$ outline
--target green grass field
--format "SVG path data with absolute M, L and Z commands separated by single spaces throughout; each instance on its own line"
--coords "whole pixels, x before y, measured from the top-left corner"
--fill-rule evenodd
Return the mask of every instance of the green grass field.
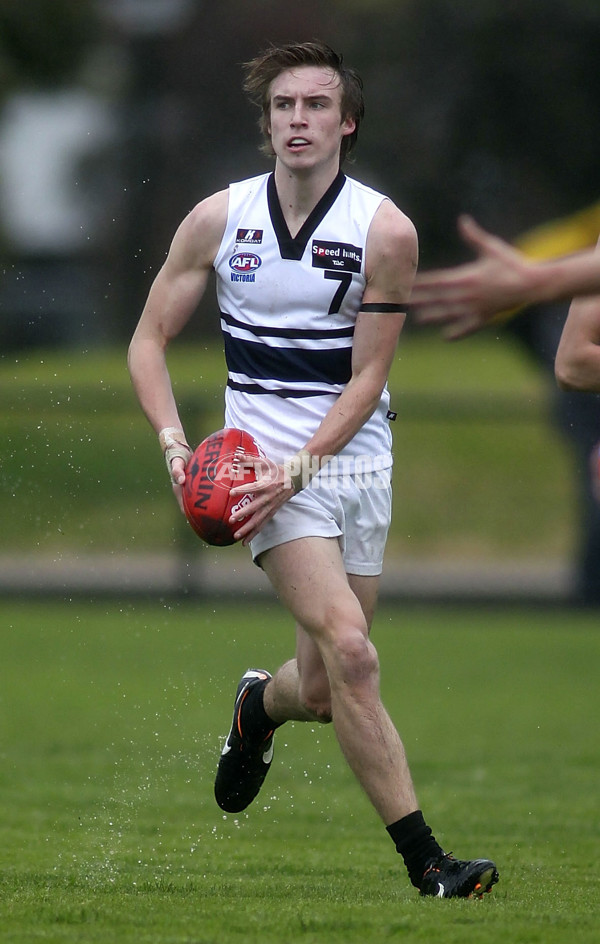
M 553 560 L 569 557 L 576 541 L 576 483 L 569 448 L 549 419 L 549 387 L 541 374 L 514 346 L 489 334 L 453 345 L 423 334 L 402 339 L 390 381 L 393 408 L 399 411 L 394 433 L 394 514 L 389 543 L 390 553 L 428 559 L 446 557 L 484 560 L 531 558 Z M 104 351 L 36 351 L 0 357 L 0 435 L 5 446 L 0 471 L 0 498 L 4 525 L 0 532 L 0 553 L 31 552 L 46 555 L 162 551 L 182 540 L 183 522 L 177 513 L 155 438 L 140 411 L 129 384 L 123 348 Z M 222 425 L 224 366 L 220 348 L 175 343 L 169 361 L 188 435 L 195 442 Z
M 287 618 L 275 604 L 163 604 L 126 601 L 119 603 L 0 602 L 3 643 L 0 664 L 0 942 L 103 942 L 169 944 L 315 944 L 395 941 L 494 942 L 555 944 L 597 942 L 598 744 L 599 687 L 594 676 L 600 653 L 600 635 L 594 614 L 533 610 L 381 609 L 373 634 L 382 659 L 384 699 L 404 737 L 422 805 L 441 843 L 459 857 L 492 856 L 500 866 L 501 882 L 483 902 L 420 899 L 407 880 L 392 844 L 342 761 L 330 726 L 290 725 L 278 732 L 274 767 L 257 802 L 244 814 L 224 817 L 212 799 L 213 775 L 222 737 L 228 730 L 234 686 L 247 665 L 274 667 L 289 655 L 291 633 Z

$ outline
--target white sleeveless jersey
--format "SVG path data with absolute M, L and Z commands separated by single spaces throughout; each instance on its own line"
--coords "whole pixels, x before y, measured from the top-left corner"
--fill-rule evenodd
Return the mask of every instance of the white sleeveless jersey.
M 270 458 L 280 463 L 307 443 L 351 377 L 351 359 L 354 327 L 365 288 L 365 250 L 368 231 L 375 212 L 385 197 L 340 172 L 295 237 L 291 238 L 279 201 L 272 173 L 230 184 L 227 226 L 214 263 L 228 375 L 225 403 L 225 425 L 246 429 L 256 438 Z M 340 453 L 345 472 L 355 468 L 388 468 L 391 464 L 391 437 L 388 421 L 389 396 L 386 388 L 372 417 Z

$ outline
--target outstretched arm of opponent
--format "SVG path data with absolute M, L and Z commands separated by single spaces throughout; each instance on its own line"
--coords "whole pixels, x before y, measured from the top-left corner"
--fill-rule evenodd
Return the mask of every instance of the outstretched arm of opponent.
M 417 321 L 423 324 L 437 324 L 445 327 L 445 336 L 449 339 L 458 339 L 479 330 L 499 313 L 513 308 L 545 301 L 568 298 L 581 294 L 592 294 L 600 291 L 600 260 L 592 250 L 541 262 L 532 262 L 502 239 L 486 231 L 467 215 L 459 218 L 459 231 L 464 241 L 478 255 L 475 261 L 452 268 L 436 270 L 419 275 L 415 282 L 410 302 Z

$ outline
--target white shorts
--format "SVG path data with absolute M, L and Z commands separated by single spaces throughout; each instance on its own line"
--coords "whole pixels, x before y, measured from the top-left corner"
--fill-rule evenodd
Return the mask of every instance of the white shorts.
M 266 550 L 303 537 L 325 537 L 338 539 L 346 572 L 353 575 L 376 576 L 382 572 L 385 546 L 391 518 L 391 468 L 360 475 L 345 475 L 321 481 L 321 474 L 306 488 L 293 497 L 279 509 L 250 543 L 250 547 L 254 562 Z

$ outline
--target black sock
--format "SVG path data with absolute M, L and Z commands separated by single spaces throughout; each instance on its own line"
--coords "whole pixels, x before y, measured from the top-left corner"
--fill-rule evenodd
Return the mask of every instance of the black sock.
M 267 739 L 273 731 L 282 725 L 269 717 L 265 710 L 263 697 L 265 688 L 269 680 L 266 679 L 263 684 L 253 685 L 243 703 L 242 710 L 242 718 L 244 727 L 255 737 L 263 739 Z
M 385 828 L 388 832 L 395 844 L 397 850 L 403 857 L 411 883 L 419 889 L 425 871 L 428 864 L 431 860 L 443 855 L 443 851 L 433 836 L 430 828 L 426 823 L 421 811 L 417 810 Z

